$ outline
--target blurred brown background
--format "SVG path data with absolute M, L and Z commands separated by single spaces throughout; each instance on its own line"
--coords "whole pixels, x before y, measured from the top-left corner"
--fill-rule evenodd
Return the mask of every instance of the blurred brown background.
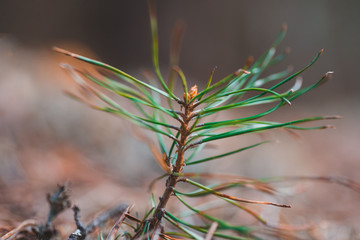
M 54 189 L 56 184 L 69 180 L 73 183 L 73 198 L 82 208 L 86 217 L 121 201 L 138 203 L 140 209 L 145 208 L 143 187 L 160 171 L 145 144 L 131 136 L 130 125 L 115 117 L 89 109 L 65 96 L 61 90 L 73 90 L 72 80 L 57 67 L 60 62 L 74 62 L 73 60 L 53 53 L 50 48 L 54 45 L 98 59 L 139 77 L 143 68 L 151 68 L 151 44 L 147 5 L 145 0 L 128 1 L 0 1 L 0 189 L 2 193 L 0 197 L 0 220 L 9 224 L 29 218 L 41 218 L 46 214 L 47 208 L 37 210 L 45 200 L 45 193 Z M 249 55 L 258 57 L 268 48 L 279 32 L 282 24 L 287 23 L 289 32 L 278 51 L 291 47 L 291 53 L 283 63 L 273 68 L 273 73 L 292 65 L 296 71 L 307 64 L 320 49 L 324 48 L 325 52 L 316 64 L 303 75 L 305 85 L 313 83 L 329 70 L 336 72 L 330 82 L 294 102 L 292 106 L 271 115 L 266 119 L 281 121 L 315 115 L 342 115 L 343 119 L 327 123 L 335 125 L 337 130 L 302 132 L 296 137 L 280 131 L 223 142 L 213 151 L 236 148 L 240 144 L 248 144 L 263 138 L 278 140 L 279 144 L 270 144 L 245 153 L 233 159 L 224 160 L 221 166 L 214 164 L 219 171 L 229 171 L 249 177 L 288 175 L 341 175 L 360 182 L 359 172 L 360 168 L 360 99 L 359 95 L 360 83 L 357 67 L 360 56 L 360 1 L 344 1 L 292 1 L 188 0 L 179 1 L 157 0 L 160 46 L 160 62 L 166 74 L 172 27 L 178 19 L 184 20 L 187 24 L 182 50 L 180 65 L 191 82 L 201 85 L 207 81 L 211 69 L 216 65 L 215 81 L 241 66 Z M 339 230 L 331 233 L 334 239 L 347 239 L 353 232 L 359 236 L 359 194 L 337 186 L 320 184 L 306 185 L 306 191 L 302 189 L 300 194 L 289 199 L 296 213 L 294 219 L 299 216 L 323 224 L 318 239 L 330 239 L 326 235 L 334 225 Z M 71 220 L 71 213 L 67 213 L 66 218 Z M 200 166 L 198 170 L 209 170 Z

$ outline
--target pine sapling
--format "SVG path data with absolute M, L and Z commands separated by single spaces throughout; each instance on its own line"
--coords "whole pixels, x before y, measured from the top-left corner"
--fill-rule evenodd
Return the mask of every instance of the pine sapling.
M 194 239 L 209 239 L 213 236 L 228 239 L 259 239 L 256 234 L 257 227 L 232 225 L 226 221 L 210 215 L 186 202 L 182 196 L 191 197 L 201 197 L 207 195 L 213 195 L 243 211 L 253 217 L 262 225 L 275 231 L 285 231 L 283 226 L 270 224 L 258 214 L 242 203 L 270 205 L 287 208 L 291 206 L 285 204 L 251 200 L 225 194 L 223 190 L 241 186 L 251 186 L 259 191 L 273 193 L 274 189 L 268 184 L 269 182 L 290 179 L 265 179 L 259 180 L 215 173 L 187 173 L 183 171 L 188 165 L 202 164 L 244 151 L 268 142 L 264 141 L 206 158 L 193 160 L 197 153 L 208 143 L 227 138 L 274 129 L 283 128 L 295 130 L 303 130 L 324 129 L 332 126 L 326 125 L 305 127 L 300 124 L 327 119 L 337 119 L 339 116 L 321 116 L 305 118 L 286 122 L 263 121 L 261 118 L 270 114 L 285 105 L 289 105 L 297 98 L 326 82 L 332 72 L 327 72 L 314 84 L 302 87 L 302 82 L 298 76 L 313 65 L 324 51 L 319 51 L 308 65 L 291 75 L 289 69 L 266 76 L 262 76 L 265 70 L 283 60 L 287 53 L 276 54 L 276 48 L 285 36 L 287 26 L 284 26 L 278 37 L 268 50 L 256 62 L 249 58 L 243 67 L 217 81 L 213 80 L 213 69 L 205 87 L 201 89 L 196 85 L 189 87 L 185 75 L 179 66 L 179 51 L 184 27 L 180 24 L 175 28 L 170 57 L 169 75 L 167 82 L 161 73 L 159 64 L 157 24 L 154 5 L 150 1 L 150 20 L 152 32 L 152 46 L 153 64 L 158 83 L 151 78 L 149 82 L 140 80 L 121 70 L 107 64 L 58 48 L 53 48 L 58 52 L 90 64 L 108 73 L 98 77 L 68 64 L 61 64 L 73 77 L 80 86 L 86 97 L 70 94 L 74 98 L 86 103 L 93 108 L 120 116 L 134 124 L 149 130 L 155 134 L 158 141 L 158 145 L 147 139 L 150 148 L 164 173 L 160 178 L 167 177 L 164 190 L 158 201 L 152 198 L 153 206 L 137 226 L 132 234 L 127 233 L 120 236 L 134 239 L 143 238 L 158 239 L 156 238 L 173 239 L 177 236 Z M 173 195 L 190 210 L 213 223 L 205 226 L 191 224 L 169 212 L 166 207 Z M 210 122 L 206 117 L 228 110 L 248 107 L 255 105 L 265 105 L 270 107 L 266 110 L 251 116 Z M 136 113 L 122 106 L 94 85 L 116 94 L 131 102 L 138 111 Z M 311 180 L 337 182 L 359 191 L 359 185 L 348 180 L 316 178 Z M 193 180 L 195 178 L 215 178 L 224 182 L 207 186 Z M 183 193 L 176 187 L 181 181 L 198 189 L 193 192 Z M 183 94 L 177 96 L 175 91 L 176 79 L 180 80 L 183 88 Z M 289 90 L 280 92 L 278 88 L 294 80 L 294 83 Z M 178 231 L 169 232 L 162 227 L 165 221 Z M 93 96 L 99 102 L 89 101 L 89 95 Z M 109 72 L 115 77 L 110 79 Z M 162 89 L 155 86 L 159 83 Z M 272 85 L 266 89 L 264 85 Z

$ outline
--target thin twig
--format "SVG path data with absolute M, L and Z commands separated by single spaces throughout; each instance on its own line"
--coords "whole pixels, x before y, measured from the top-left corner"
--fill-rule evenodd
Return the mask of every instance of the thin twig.
M 19 226 L 7 233 L 0 238 L 0 240 L 9 240 L 16 236 L 23 228 L 30 226 L 38 226 L 39 224 L 40 223 L 36 220 L 32 219 L 28 219 L 28 220 L 23 221 Z
M 124 204 L 120 204 L 120 205 L 102 214 L 96 218 L 84 228 L 82 224 L 81 225 L 78 214 L 79 210 L 78 208 L 74 208 L 74 216 L 77 227 L 77 229 L 69 236 L 68 240 L 81 240 L 85 239 L 87 235 L 91 234 L 96 228 L 99 228 L 103 226 L 107 221 L 116 217 L 121 216 L 127 211 L 128 207 L 128 205 Z
M 131 215 L 132 214 L 126 213 L 125 212 L 126 217 L 130 220 L 140 223 L 143 221 L 141 220 L 136 217 Z
M 71 202 L 67 193 L 67 188 L 68 190 L 69 183 L 65 183 L 64 185 L 58 185 L 58 190 L 52 195 L 48 194 L 47 196 L 47 200 L 50 206 L 50 210 L 48 216 L 48 218 L 46 222 L 46 226 L 50 227 L 52 224 L 53 219 L 55 219 L 57 215 L 67 208 L 71 207 Z
M 96 218 L 89 224 L 86 226 L 86 230 L 87 234 L 92 233 L 95 229 L 100 227 L 102 226 L 110 219 L 117 217 L 125 212 L 128 207 L 128 205 L 126 204 L 121 204 L 116 207 L 102 214 Z
M 207 234 L 206 235 L 205 240 L 211 240 L 218 226 L 218 223 L 217 222 L 213 222 L 211 225 L 209 230 Z
M 58 234 L 57 230 L 56 229 L 52 227 L 52 223 L 55 218 L 62 212 L 66 209 L 71 207 L 71 202 L 68 195 L 67 191 L 69 184 L 67 181 L 64 185 L 58 185 L 58 187 L 57 191 L 53 194 L 47 194 L 47 200 L 50 206 L 50 208 L 47 219 L 45 224 L 40 223 L 34 230 L 39 240 L 47 240 L 51 239 Z
M 79 218 L 79 214 L 80 210 L 76 205 L 73 208 L 74 214 L 74 218 L 77 228 L 69 237 L 68 240 L 84 240 L 86 237 L 86 230 L 84 226 L 82 224 Z
M 126 208 L 112 228 L 107 238 L 107 240 L 114 240 L 116 237 L 116 235 L 121 225 L 125 219 L 126 218 L 126 214 L 128 214 L 130 210 L 131 209 L 135 206 L 134 205 L 133 203 L 132 205 Z

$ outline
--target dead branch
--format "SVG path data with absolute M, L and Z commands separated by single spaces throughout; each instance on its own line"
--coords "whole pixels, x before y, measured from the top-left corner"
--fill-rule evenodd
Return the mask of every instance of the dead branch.
M 3 236 L 2 236 L 0 240 L 6 240 L 10 239 L 15 236 L 24 228 L 28 226 L 34 226 L 33 231 L 37 236 L 39 240 L 49 240 L 53 238 L 53 237 L 57 235 L 57 230 L 54 228 L 52 228 L 52 223 L 55 218 L 63 211 L 71 206 L 71 202 L 67 193 L 68 183 L 65 183 L 65 185 L 58 185 L 57 191 L 53 195 L 47 194 L 47 200 L 50 206 L 50 210 L 48 215 L 47 220 L 45 225 L 34 220 L 27 220 L 23 222 L 16 228 Z
M 69 184 L 65 182 L 65 185 L 58 185 L 58 190 L 52 195 L 48 194 L 47 196 L 47 200 L 50 206 L 50 211 L 48 215 L 48 220 L 47 218 L 46 224 L 47 226 L 51 226 L 53 221 L 58 215 L 60 213 L 67 208 L 71 207 L 71 202 L 67 193 L 68 188 Z
M 132 205 L 126 208 L 126 209 L 121 215 L 111 230 L 107 238 L 107 240 L 114 240 L 116 237 L 116 235 L 121 225 L 125 219 L 126 217 L 130 212 L 134 206 L 134 204 L 132 204 Z
M 80 209 L 76 206 L 73 207 L 74 214 L 74 218 L 77 228 L 72 234 L 71 233 L 68 239 L 71 240 L 84 240 L 86 236 L 86 232 L 85 228 L 82 224 L 79 218 L 79 215 Z
M 77 228 L 74 232 L 70 234 L 68 240 L 84 240 L 88 234 L 91 234 L 96 228 L 100 228 L 105 225 L 108 220 L 124 215 L 128 212 L 129 206 L 125 204 L 121 204 L 116 207 L 100 215 L 85 227 L 81 223 L 79 217 L 79 208 L 75 206 L 73 209 L 74 211 L 74 217 Z
M 116 207 L 102 214 L 96 218 L 89 224 L 87 225 L 85 229 L 87 234 L 92 233 L 96 228 L 100 228 L 101 227 L 110 219 L 112 219 L 118 217 L 125 212 L 128 207 L 129 206 L 125 204 L 121 204 Z
M 7 233 L 0 238 L 0 240 L 9 240 L 16 236 L 21 230 L 29 226 L 34 226 L 34 227 L 39 225 L 38 221 L 32 219 L 28 219 L 28 220 L 23 221 L 19 226 Z
M 36 229 L 35 227 L 33 230 L 36 234 L 39 240 L 49 240 L 51 239 L 58 234 L 57 230 L 56 229 L 52 227 L 52 223 L 55 218 L 63 211 L 71 206 L 71 202 L 68 195 L 67 191 L 68 189 L 69 183 L 65 183 L 64 185 L 58 185 L 58 188 L 56 192 L 52 195 L 48 194 L 47 196 L 47 200 L 50 206 L 50 209 L 47 220 L 45 225 L 41 224 L 39 224 Z

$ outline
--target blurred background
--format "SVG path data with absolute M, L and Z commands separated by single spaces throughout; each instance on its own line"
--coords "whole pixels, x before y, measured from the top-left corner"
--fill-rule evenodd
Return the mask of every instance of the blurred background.
M 81 208 L 85 220 L 98 212 L 120 202 L 136 203 L 140 211 L 146 208 L 149 196 L 144 189 L 152 179 L 161 173 L 146 145 L 133 136 L 130 124 L 116 117 L 93 110 L 65 96 L 63 90 L 76 91 L 73 81 L 58 65 L 62 62 L 81 64 L 72 59 L 56 54 L 51 49 L 56 46 L 108 63 L 140 78 L 144 69 L 151 69 L 151 43 L 147 1 L 36 1 L 0 1 L 0 224 L 6 228 L 28 218 L 45 219 L 47 208 L 42 207 L 46 200 L 44 195 L 68 180 L 72 185 L 71 197 Z M 187 25 L 181 53 L 180 66 L 191 83 L 204 86 L 213 67 L 217 67 L 214 77 L 215 81 L 242 66 L 249 55 L 258 58 L 273 42 L 285 22 L 289 32 L 277 51 L 281 52 L 290 47 L 291 53 L 284 62 L 274 67 L 269 73 L 277 72 L 290 66 L 296 71 L 308 64 L 320 49 L 326 49 L 317 63 L 302 75 L 306 86 L 320 79 L 328 71 L 334 71 L 332 79 L 325 85 L 296 100 L 291 107 L 286 107 L 266 118 L 267 120 L 282 121 L 317 115 L 341 115 L 343 119 L 325 123 L 335 125 L 336 129 L 306 132 L 297 132 L 297 136 L 281 131 L 276 131 L 219 142 L 218 146 L 202 153 L 206 155 L 219 151 L 229 150 L 264 138 L 277 141 L 206 167 L 200 165 L 197 170 L 208 171 L 215 167 L 220 172 L 230 172 L 249 177 L 306 175 L 319 176 L 344 176 L 359 182 L 360 158 L 360 81 L 356 67 L 360 58 L 360 2 L 355 0 L 343 1 L 313 1 L 257 0 L 253 1 L 223 0 L 174 1 L 158 0 L 156 4 L 159 25 L 160 63 L 166 76 L 168 68 L 170 42 L 172 29 L 177 20 L 183 20 Z M 286 185 L 285 189 L 295 186 L 287 200 L 294 208 L 284 211 L 290 223 L 315 222 L 319 227 L 314 236 L 318 239 L 360 239 L 359 193 L 336 185 L 306 182 Z M 70 211 L 63 216 L 64 232 L 71 232 L 74 227 L 71 222 L 72 215 Z M 235 117 L 244 113 L 237 111 L 229 113 L 229 117 Z

